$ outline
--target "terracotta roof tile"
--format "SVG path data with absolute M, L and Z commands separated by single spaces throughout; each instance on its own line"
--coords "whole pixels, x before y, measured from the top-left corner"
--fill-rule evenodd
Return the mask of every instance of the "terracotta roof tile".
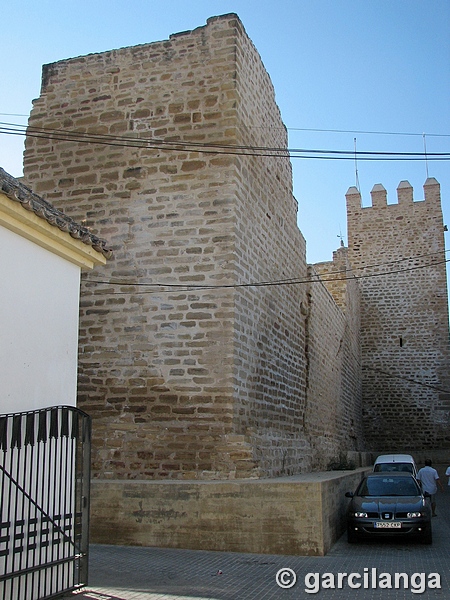
M 74 238 L 79 240 L 87 245 L 92 246 L 94 250 L 102 254 L 107 258 L 112 257 L 112 250 L 106 241 L 94 235 L 86 228 L 76 222 L 42 198 L 36 194 L 29 188 L 0 168 L 0 192 L 2 192 L 10 199 L 21 204 L 24 209 L 31 211 L 39 217 L 47 221 L 49 224 L 58 228 L 62 231 L 67 232 Z

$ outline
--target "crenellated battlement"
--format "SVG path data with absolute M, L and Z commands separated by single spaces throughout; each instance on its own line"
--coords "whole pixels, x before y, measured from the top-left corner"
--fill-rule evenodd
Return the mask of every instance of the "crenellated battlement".
M 362 210 L 379 209 L 383 209 L 387 207 L 400 206 L 408 207 L 419 202 L 425 202 L 428 204 L 433 204 L 440 208 L 441 203 L 440 192 L 440 185 L 435 178 L 428 178 L 423 186 L 424 194 L 424 200 L 414 200 L 414 192 L 413 188 L 409 182 L 405 180 L 401 181 L 397 188 L 397 203 L 387 204 L 387 192 L 382 184 L 375 184 L 371 191 L 371 206 L 367 207 L 362 207 L 362 199 L 361 194 L 355 186 L 351 186 L 346 193 L 347 207 L 347 212 L 354 212 Z
M 363 371 L 362 389 L 363 393 L 365 439 L 371 450 L 442 447 L 447 444 L 448 420 L 450 413 L 443 394 L 436 393 L 425 385 L 438 382 L 441 390 L 448 389 L 449 348 L 448 343 L 448 316 L 444 230 L 439 183 L 433 178 L 428 178 L 423 187 L 425 200 L 415 201 L 413 188 L 408 181 L 401 181 L 397 188 L 397 203 L 387 204 L 387 190 L 379 183 L 371 190 L 372 206 L 362 208 L 360 192 L 353 186 L 347 192 L 348 257 L 352 268 L 359 280 L 361 295 L 361 344 Z M 402 414 L 402 433 L 396 426 L 396 416 Z

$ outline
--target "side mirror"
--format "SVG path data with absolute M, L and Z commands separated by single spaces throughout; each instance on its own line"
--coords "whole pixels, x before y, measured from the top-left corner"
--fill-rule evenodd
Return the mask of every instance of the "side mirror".
M 353 498 L 354 494 L 353 492 L 346 492 L 345 495 L 345 497 L 349 498 Z

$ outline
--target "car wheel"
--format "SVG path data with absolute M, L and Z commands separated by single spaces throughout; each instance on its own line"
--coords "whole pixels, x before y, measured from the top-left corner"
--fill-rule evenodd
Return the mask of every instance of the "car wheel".
M 348 543 L 352 544 L 357 542 L 358 541 L 358 537 L 354 530 L 349 527 L 347 529 L 347 539 Z
M 421 540 L 422 544 L 432 544 L 432 530 L 431 526 L 428 526 L 423 533 L 422 536 Z

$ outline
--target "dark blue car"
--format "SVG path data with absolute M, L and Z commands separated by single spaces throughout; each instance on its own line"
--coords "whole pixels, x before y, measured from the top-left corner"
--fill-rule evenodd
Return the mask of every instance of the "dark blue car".
M 391 537 L 398 536 L 417 537 L 424 544 L 432 544 L 431 509 L 428 492 L 423 492 L 416 480 L 410 473 L 371 473 L 362 480 L 354 493 L 348 491 L 345 496 L 351 498 L 348 509 L 347 518 L 347 526 L 348 542 L 353 543 L 362 538 L 380 539 L 387 536 Z

